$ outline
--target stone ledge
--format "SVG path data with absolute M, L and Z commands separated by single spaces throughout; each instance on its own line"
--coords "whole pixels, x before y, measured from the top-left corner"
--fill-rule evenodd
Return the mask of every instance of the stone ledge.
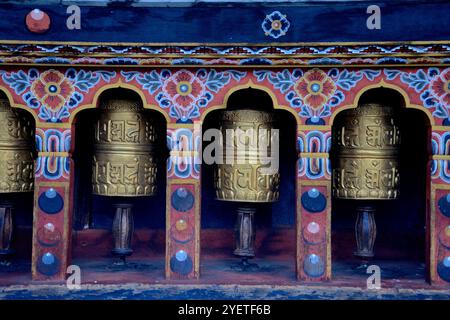
M 321 285 L 295 286 L 247 285 L 195 285 L 185 284 L 155 285 L 131 284 L 118 285 L 82 285 L 81 290 L 70 290 L 62 285 L 35 285 L 0 287 L 0 300 L 36 299 L 65 300 L 82 300 L 86 299 L 103 300 L 108 299 L 141 300 L 169 300 L 202 299 L 214 300 L 218 299 L 233 300 L 343 300 L 365 299 L 370 300 L 448 300 L 450 296 L 450 289 L 389 289 L 371 290 L 355 287 L 329 287 Z

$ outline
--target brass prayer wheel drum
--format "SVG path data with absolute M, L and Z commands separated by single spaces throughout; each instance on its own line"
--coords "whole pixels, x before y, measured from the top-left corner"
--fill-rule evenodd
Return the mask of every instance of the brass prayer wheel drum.
M 267 158 L 263 159 L 261 154 L 270 157 L 274 148 L 272 139 L 277 119 L 274 113 L 249 109 L 242 109 L 230 111 L 222 111 L 220 115 L 220 129 L 223 139 L 223 163 L 215 165 L 215 188 L 217 200 L 244 202 L 267 203 L 277 201 L 279 197 L 279 180 L 280 176 L 278 165 L 272 170 Z M 231 140 L 227 131 L 234 133 Z
M 33 151 L 34 137 L 34 128 L 32 120 L 18 110 L 14 110 L 10 105 L 8 99 L 0 99 L 0 193 L 29 192 L 33 190 L 34 184 L 34 155 Z
M 349 110 L 335 123 L 336 129 L 333 133 L 334 162 L 333 169 L 333 196 L 337 198 L 346 199 L 373 200 L 380 199 L 396 199 L 399 195 L 399 158 L 400 138 L 399 121 L 394 108 L 373 103 L 361 105 L 354 109 Z
M 156 178 L 157 164 L 155 151 L 157 138 L 155 124 L 151 117 L 146 116 L 141 102 L 133 99 L 106 99 L 101 105 L 99 118 L 95 125 L 93 168 L 92 182 L 94 195 L 130 197 L 141 196 L 153 196 L 156 192 Z

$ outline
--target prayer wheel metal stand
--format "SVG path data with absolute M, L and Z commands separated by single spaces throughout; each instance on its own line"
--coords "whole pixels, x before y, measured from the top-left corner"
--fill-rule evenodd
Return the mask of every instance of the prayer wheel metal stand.
M 257 265 L 248 261 L 255 256 L 255 239 L 256 235 L 255 224 L 255 216 L 258 204 L 271 203 L 278 200 L 279 194 L 279 167 L 269 171 L 270 164 L 264 163 L 266 159 L 261 159 L 262 154 L 272 157 L 271 150 L 278 150 L 278 140 L 273 141 L 276 119 L 273 113 L 248 108 L 231 111 L 222 111 L 221 116 L 220 128 L 225 143 L 223 147 L 224 163 L 215 165 L 215 180 L 216 200 L 237 202 L 237 217 L 235 229 L 236 247 L 233 254 L 241 258 L 240 263 L 231 267 L 244 271 L 252 271 L 258 269 Z M 229 131 L 233 132 L 231 142 L 226 140 L 230 138 Z
M 0 265 L 7 266 L 11 263 L 9 259 L 11 255 L 15 253 L 15 251 L 12 247 L 12 241 L 14 225 L 13 220 L 13 206 L 11 202 L 7 201 L 0 201 Z
M 232 266 L 233 269 L 237 269 L 245 271 L 253 271 L 258 268 L 258 264 L 250 263 L 249 260 L 255 256 L 255 248 L 254 250 L 256 234 L 255 221 L 256 206 L 247 203 L 237 206 L 237 218 L 235 228 L 235 235 L 236 247 L 233 254 L 241 258 L 241 260 L 239 264 Z
M 134 231 L 134 219 L 133 215 L 132 210 L 133 205 L 129 203 L 125 203 L 124 202 L 112 204 L 115 209 L 115 213 L 112 230 L 113 234 L 114 242 L 114 247 L 111 253 L 119 259 L 114 264 L 120 265 L 124 265 L 126 262 L 126 257 L 130 256 L 133 252 L 132 245 L 132 239 Z
M 105 100 L 101 106 L 100 115 L 95 127 L 95 133 L 92 182 L 93 186 L 93 194 L 112 198 L 115 213 L 112 230 L 114 242 L 112 253 L 117 259 L 115 265 L 125 265 L 126 258 L 132 254 L 132 239 L 134 228 L 132 208 L 132 199 L 144 196 L 153 196 L 156 192 L 156 176 L 157 166 L 155 153 L 157 142 L 155 122 L 145 114 L 141 101 L 118 97 L 117 98 Z
M 372 206 L 360 206 L 356 208 L 357 216 L 355 226 L 355 232 L 357 248 L 353 255 L 359 257 L 363 260 L 368 260 L 374 257 L 374 246 L 376 238 L 376 228 L 375 215 L 376 209 Z
M 349 110 L 334 124 L 337 128 L 333 132 L 334 163 L 333 168 L 333 194 L 334 198 L 355 200 L 357 216 L 355 226 L 355 233 L 357 248 L 354 255 L 366 262 L 374 256 L 374 245 L 376 237 L 375 207 L 374 203 L 381 200 L 393 200 L 399 197 L 399 165 L 400 131 L 398 125 L 398 118 L 393 107 L 372 103 L 359 106 L 355 109 Z

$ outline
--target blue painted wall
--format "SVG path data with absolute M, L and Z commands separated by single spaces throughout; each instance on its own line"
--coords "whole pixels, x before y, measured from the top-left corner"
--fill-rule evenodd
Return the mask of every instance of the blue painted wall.
M 418 2 L 404 1 L 372 2 L 380 6 L 382 17 L 382 30 L 369 30 L 366 26 L 368 2 L 339 2 L 331 4 L 324 2 L 310 4 L 300 3 L 282 6 L 264 5 L 253 6 L 248 4 L 214 5 L 199 4 L 187 7 L 121 7 L 81 6 L 82 26 L 81 30 L 68 30 L 66 26 L 66 6 L 61 4 L 47 5 L 23 5 L 8 3 L 0 3 L 0 40 L 7 40 L 113 42 L 187 42 L 201 43 L 224 42 L 243 43 L 284 42 L 406 41 L 413 40 L 450 40 L 450 1 L 435 1 Z M 266 15 L 276 10 L 282 11 L 290 22 L 290 27 L 286 35 L 275 39 L 264 34 L 261 24 Z M 52 22 L 50 30 L 44 34 L 34 34 L 28 31 L 24 23 L 27 13 L 37 7 L 47 12 Z

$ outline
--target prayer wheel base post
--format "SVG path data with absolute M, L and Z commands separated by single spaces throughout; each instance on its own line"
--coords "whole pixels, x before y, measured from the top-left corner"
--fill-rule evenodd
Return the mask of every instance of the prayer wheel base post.
M 114 264 L 121 265 L 126 264 L 126 257 L 130 256 L 133 252 L 131 246 L 131 242 L 134 230 L 134 225 L 132 209 L 132 205 L 125 203 L 118 203 L 114 204 L 115 210 L 115 215 L 113 223 L 113 227 L 114 249 L 113 248 L 112 253 L 117 259 Z
M 374 246 L 376 238 L 376 234 L 375 209 L 373 206 L 365 206 L 363 207 L 357 207 L 357 216 L 355 226 L 355 232 L 357 247 L 357 249 L 354 253 L 354 255 L 364 260 L 368 260 L 374 257 Z
M 236 247 L 233 254 L 241 258 L 241 262 L 231 268 L 236 269 L 243 271 L 254 271 L 258 269 L 258 265 L 253 263 L 249 263 L 249 259 L 253 258 L 255 255 L 255 249 L 254 249 L 256 233 L 255 228 L 254 217 L 256 210 L 256 206 L 245 204 L 247 205 L 242 205 L 237 208 L 237 217 L 235 229 L 236 239 Z
M 12 248 L 12 241 L 14 225 L 13 224 L 13 207 L 12 203 L 3 201 L 5 202 L 0 202 L 0 265 L 7 266 L 11 264 L 10 259 L 15 252 Z

